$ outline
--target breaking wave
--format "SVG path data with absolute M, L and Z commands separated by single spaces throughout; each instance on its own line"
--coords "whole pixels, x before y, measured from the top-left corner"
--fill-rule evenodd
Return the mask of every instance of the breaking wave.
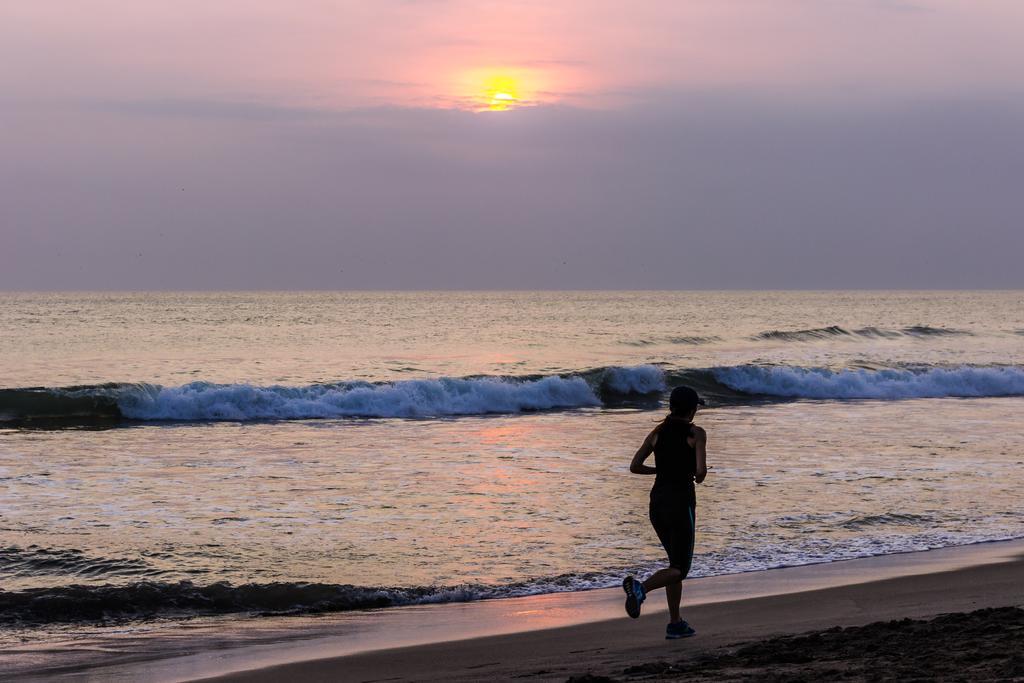
M 959 397 L 996 397 L 1024 395 L 1024 367 L 1004 366 L 912 369 L 851 369 L 837 370 L 776 366 L 738 366 L 714 369 L 714 375 L 718 381 L 737 391 L 755 395 L 790 398 L 829 399 L 893 399 Z
M 352 383 L 298 387 L 275 386 L 263 387 L 242 384 L 220 385 L 199 382 L 177 387 L 148 387 L 141 391 L 127 394 L 118 400 L 118 405 L 123 416 L 143 420 L 232 420 L 358 417 L 435 417 L 577 408 L 601 405 L 591 387 L 580 377 L 549 377 L 518 382 L 492 378 L 466 379 L 446 378 L 402 381 L 389 384 Z
M 661 369 L 649 365 L 630 367 L 608 367 L 573 375 L 415 379 L 387 383 L 347 382 L 301 386 L 264 386 L 199 382 L 173 387 L 145 384 L 113 384 L 59 388 L 0 389 L 0 421 L 40 419 L 123 419 L 149 421 L 217 421 L 276 420 L 356 417 L 373 418 L 397 417 L 414 418 L 516 413 L 530 411 L 595 407 L 624 398 L 656 394 L 665 390 L 665 375 Z
M 142 384 L 110 384 L 85 387 L 12 389 L 0 390 L 0 422 L 43 420 L 227 421 L 339 418 L 435 418 L 628 405 L 655 408 L 661 405 L 667 389 L 683 384 L 695 387 L 713 406 L 781 399 L 883 399 L 1024 396 L 1024 368 L 1016 366 L 985 366 L 833 369 L 786 366 L 743 365 L 700 369 L 667 370 L 651 365 L 628 367 L 607 367 L 566 375 L 416 379 L 385 383 L 347 382 L 301 386 L 266 386 L 196 382 L 176 387 Z

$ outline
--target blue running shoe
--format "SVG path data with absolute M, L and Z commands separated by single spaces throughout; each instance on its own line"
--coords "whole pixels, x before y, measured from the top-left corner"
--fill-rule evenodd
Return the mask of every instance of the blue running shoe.
M 669 623 L 666 627 L 666 639 L 679 639 L 694 636 L 697 632 L 684 620 L 673 623 Z
M 632 618 L 638 618 L 640 614 L 641 606 L 646 597 L 646 593 L 641 582 L 637 581 L 631 576 L 627 576 L 623 581 L 623 588 L 626 594 L 625 609 L 628 615 Z

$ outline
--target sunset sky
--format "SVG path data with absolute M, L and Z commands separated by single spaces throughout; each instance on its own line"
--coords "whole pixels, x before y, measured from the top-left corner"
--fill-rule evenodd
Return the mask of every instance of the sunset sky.
M 1024 3 L 1014 0 L 657 0 L 637 1 L 325 0 L 267 1 L 17 0 L 0 3 L 0 289 L 196 289 L 1024 287 Z

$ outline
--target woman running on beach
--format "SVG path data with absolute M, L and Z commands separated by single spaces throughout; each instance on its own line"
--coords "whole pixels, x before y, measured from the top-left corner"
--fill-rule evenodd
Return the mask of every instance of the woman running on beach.
M 649 518 L 669 558 L 669 567 L 658 571 L 641 583 L 630 575 L 622 582 L 626 595 L 625 610 L 630 617 L 637 618 L 648 592 L 664 586 L 671 620 L 666 629 L 666 639 L 673 639 L 693 636 L 695 631 L 679 614 L 683 582 L 691 567 L 695 534 L 695 483 L 701 483 L 707 475 L 705 430 L 691 423 L 698 407 L 705 403 L 691 387 L 679 386 L 670 393 L 670 415 L 650 433 L 632 459 L 630 473 L 656 476 L 650 495 Z M 655 467 L 644 465 L 644 461 L 653 453 L 655 457 Z

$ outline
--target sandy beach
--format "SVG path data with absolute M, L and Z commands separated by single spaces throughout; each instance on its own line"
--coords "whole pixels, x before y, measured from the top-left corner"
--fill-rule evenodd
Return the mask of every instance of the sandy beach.
M 1024 558 L 1019 555 L 1005 562 L 778 595 L 692 606 L 684 614 L 700 632 L 695 638 L 679 641 L 663 641 L 664 614 L 656 612 L 632 621 L 625 617 L 574 626 L 292 663 L 205 680 L 230 681 L 327 681 L 434 680 L 460 681 L 524 679 L 550 682 L 584 676 L 618 678 L 692 676 L 704 672 L 710 677 L 767 677 L 782 671 L 787 678 L 846 671 L 853 675 L 870 676 L 872 671 L 857 668 L 857 661 L 876 667 L 875 673 L 895 672 L 886 656 L 888 647 L 927 677 L 922 661 L 931 667 L 931 674 L 957 678 L 969 675 L 964 666 L 990 666 L 975 670 L 974 679 L 1024 676 L 1019 652 L 1024 640 L 1024 623 L 1020 609 L 976 613 L 968 617 L 948 617 L 929 624 L 909 622 L 790 640 L 754 644 L 775 637 L 893 620 L 920 619 L 992 608 L 1024 606 Z

